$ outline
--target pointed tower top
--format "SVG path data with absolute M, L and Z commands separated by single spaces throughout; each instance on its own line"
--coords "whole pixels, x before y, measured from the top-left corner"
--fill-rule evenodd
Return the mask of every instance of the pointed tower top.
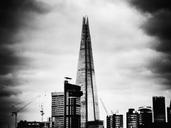
M 83 25 L 88 25 L 88 16 L 87 15 L 83 17 Z

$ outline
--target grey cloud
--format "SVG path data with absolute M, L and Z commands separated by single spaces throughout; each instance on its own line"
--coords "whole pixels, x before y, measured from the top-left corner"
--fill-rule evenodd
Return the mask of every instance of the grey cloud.
M 19 94 L 21 92 L 18 90 L 12 89 L 8 89 L 18 85 L 18 83 L 20 80 L 15 77 L 5 77 L 9 74 L 13 74 L 19 70 L 21 66 L 22 68 L 25 63 L 23 62 L 27 60 L 26 58 L 22 58 L 16 55 L 17 51 L 12 48 L 13 44 L 21 43 L 19 42 L 21 41 L 17 36 L 18 32 L 22 29 L 25 28 L 26 24 L 32 20 L 28 18 L 31 13 L 43 14 L 47 12 L 48 12 L 48 8 L 44 3 L 36 1 L 37 0 L 1 0 L 0 3 L 0 59 L 0 105 L 1 103 L 0 112 L 0 117 L 5 117 L 2 119 L 0 118 L 0 127 L 2 128 L 7 127 L 7 124 L 8 120 L 7 116 L 10 110 L 9 107 L 12 104 L 17 102 L 19 102 L 14 100 L 10 100 L 10 96 Z
M 171 82 L 171 43 L 170 45 L 171 37 L 171 4 L 170 0 L 161 1 L 161 0 L 137 0 L 130 0 L 130 4 L 137 9 L 140 10 L 141 13 L 146 14 L 150 14 L 150 18 L 141 26 L 146 33 L 151 36 L 155 37 L 158 41 L 159 42 L 156 42 L 152 48 L 152 49 L 157 51 L 160 54 L 162 54 L 162 57 L 158 57 L 157 59 L 153 60 L 151 60 L 151 64 L 150 69 L 153 73 L 158 75 L 159 76 L 164 79 L 164 82 L 161 82 L 162 85 L 165 85 L 165 88 L 171 88 L 170 84 Z

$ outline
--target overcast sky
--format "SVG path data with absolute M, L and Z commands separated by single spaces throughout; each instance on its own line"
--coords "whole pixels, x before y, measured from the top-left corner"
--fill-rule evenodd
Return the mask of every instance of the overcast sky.
M 2 0 L 1 4 L 0 21 L 0 50 L 1 59 L 0 64 L 1 69 L 0 73 L 1 87 L 0 93 L 2 106 L 0 107 L 1 113 L 5 118 L 0 118 L 2 125 L 8 118 L 12 119 L 9 114 L 12 109 L 20 108 L 32 100 L 33 102 L 19 113 L 18 120 L 41 120 L 40 112 L 41 104 L 43 104 L 45 115 L 44 120 L 51 116 L 51 92 L 57 91 L 63 91 L 64 76 L 73 77 L 72 83 L 75 83 L 81 34 L 82 20 L 83 16 L 87 15 L 89 19 L 90 29 L 95 67 L 96 82 L 98 91 L 98 97 L 102 99 L 109 112 L 119 110 L 119 114 L 125 114 L 128 108 L 132 107 L 136 109 L 141 106 L 152 106 L 152 96 L 165 96 L 167 106 L 171 97 L 171 65 L 170 46 L 169 42 L 171 37 L 170 35 L 171 21 L 170 5 L 166 6 L 168 1 L 162 4 L 154 1 L 143 0 L 145 1 L 138 0 L 130 0 L 129 2 L 124 0 L 43 0 L 8 0 Z M 101 119 L 105 119 L 106 114 L 100 102 L 99 101 Z

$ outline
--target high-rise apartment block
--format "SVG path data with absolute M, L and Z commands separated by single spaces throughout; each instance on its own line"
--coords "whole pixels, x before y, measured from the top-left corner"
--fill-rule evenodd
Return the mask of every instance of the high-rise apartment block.
M 138 128 L 139 124 L 139 116 L 138 112 L 133 109 L 129 109 L 127 113 L 126 114 L 126 118 L 127 128 Z
M 107 128 L 123 128 L 123 115 L 115 114 L 111 115 L 108 115 L 107 117 L 107 121 L 106 122 Z
M 54 121 L 54 126 L 58 128 L 64 128 L 64 93 L 62 92 L 53 92 L 51 93 L 52 99 L 52 117 Z
M 145 107 L 139 107 L 139 111 L 138 109 L 139 113 L 139 128 L 152 128 L 152 112 L 151 107 L 147 106 Z

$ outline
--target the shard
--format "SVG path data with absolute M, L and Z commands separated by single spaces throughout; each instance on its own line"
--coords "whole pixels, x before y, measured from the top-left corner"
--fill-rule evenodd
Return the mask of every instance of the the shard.
M 95 75 L 94 66 L 92 50 L 90 33 L 88 17 L 83 17 L 82 29 L 81 40 L 80 50 L 79 55 L 79 59 L 77 73 L 76 84 L 81 86 L 83 94 L 83 95 L 81 98 L 81 128 L 87 128 L 87 122 L 96 121 L 100 120 L 99 119 L 99 110 L 97 92 L 96 88 Z

